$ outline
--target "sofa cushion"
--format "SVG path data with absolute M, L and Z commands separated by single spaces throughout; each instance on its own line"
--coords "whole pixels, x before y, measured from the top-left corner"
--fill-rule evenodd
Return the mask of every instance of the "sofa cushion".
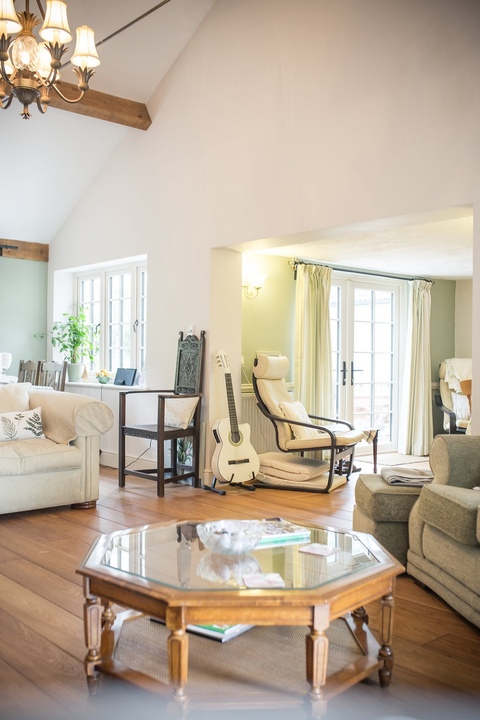
M 81 467 L 81 453 L 76 447 L 68 445 L 60 445 L 46 438 L 6 442 L 0 445 L 0 476 L 5 477 L 28 475 L 38 472 L 44 473 L 71 468 Z
M 44 437 L 41 416 L 41 408 L 39 407 L 32 410 L 23 410 L 6 413 L 0 413 L 0 442 L 9 441 L 17 441 Z
M 423 535 L 423 555 L 435 568 L 439 568 L 447 575 L 457 581 L 477 595 L 476 604 L 480 595 L 480 554 L 478 548 L 458 543 L 444 533 L 426 524 Z M 463 593 L 457 588 L 458 596 L 462 597 Z
M 419 500 L 418 511 L 419 515 L 424 522 L 438 529 L 459 543 L 475 546 L 479 545 L 477 530 L 478 517 L 480 504 L 480 492 L 471 489 L 434 484 L 423 488 Z
M 0 388 L 0 412 L 13 412 L 27 410 L 29 409 L 29 391 L 31 387 L 31 383 L 19 383 L 2 386 Z
M 356 483 L 355 492 L 355 499 L 358 506 L 366 516 L 377 522 L 393 522 L 404 523 L 408 521 L 411 510 L 419 495 L 421 488 L 414 486 L 404 486 L 392 485 L 386 482 L 381 475 L 367 474 L 359 477 Z

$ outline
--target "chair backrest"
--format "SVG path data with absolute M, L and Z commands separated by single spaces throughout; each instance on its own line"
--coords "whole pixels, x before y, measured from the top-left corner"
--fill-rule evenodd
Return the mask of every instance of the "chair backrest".
M 36 385 L 44 387 L 50 387 L 58 391 L 64 391 L 65 387 L 67 368 L 67 361 L 62 362 L 46 361 L 39 361 L 39 370 Z
M 28 361 L 20 360 L 19 364 L 18 377 L 18 382 L 29 382 L 33 385 L 37 384 L 40 363 L 43 361 Z
M 184 336 L 183 332 L 179 332 L 174 390 L 175 394 L 192 394 L 202 392 L 203 382 L 204 347 L 205 331 L 201 331 L 200 336 L 190 335 Z
M 279 403 L 292 403 L 292 397 L 287 388 L 285 378 L 289 369 L 289 359 L 285 356 L 270 356 L 263 354 L 259 354 L 254 363 L 253 372 L 253 386 L 259 408 L 268 418 L 268 414 L 283 417 L 283 413 Z M 275 428 L 277 444 L 280 449 L 286 449 L 286 442 L 292 438 L 291 426 L 287 423 L 273 420 L 269 417 Z
M 442 404 L 454 412 L 457 417 L 457 426 L 465 428 L 468 424 L 470 417 L 470 409 L 469 398 L 462 391 L 462 381 L 471 380 L 472 374 L 472 358 L 451 358 L 443 361 L 440 366 L 439 371 L 439 387 Z M 444 418 L 444 429 L 449 431 L 449 417 L 445 413 Z

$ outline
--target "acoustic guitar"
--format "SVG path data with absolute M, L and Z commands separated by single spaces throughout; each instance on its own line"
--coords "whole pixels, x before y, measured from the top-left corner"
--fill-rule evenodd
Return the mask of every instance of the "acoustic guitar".
M 221 482 L 238 485 L 254 479 L 259 470 L 260 462 L 257 454 L 250 442 L 250 426 L 246 423 L 238 425 L 229 361 L 225 352 L 221 349 L 217 355 L 217 362 L 224 372 L 229 413 L 229 417 L 217 421 L 213 427 L 213 434 L 216 442 L 216 446 L 212 460 L 212 468 L 215 478 Z

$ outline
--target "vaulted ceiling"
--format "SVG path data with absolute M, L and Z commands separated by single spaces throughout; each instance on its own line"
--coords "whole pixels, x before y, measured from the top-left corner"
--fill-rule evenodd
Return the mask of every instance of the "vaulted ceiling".
M 2 139 L 2 164 L 4 172 L 1 197 L 0 238 L 32 242 L 49 243 L 128 130 L 127 126 L 70 112 L 61 111 L 52 106 L 43 117 L 34 106 L 30 120 L 20 118 L 21 105 L 15 99 L 8 110 L 0 111 L 0 131 Z M 69 0 L 67 4 L 71 31 L 85 23 L 94 29 L 101 64 L 91 81 L 86 97 L 91 94 L 104 109 L 109 100 L 95 94 L 103 93 L 146 105 L 160 83 L 216 0 L 169 0 L 164 4 L 149 0 Z M 106 42 L 100 42 L 158 5 L 163 5 Z M 69 66 L 62 71 L 62 81 L 76 82 Z M 17 0 L 18 10 L 23 9 L 22 0 Z M 35 11 L 36 4 L 32 1 L 30 10 Z
M 70 0 L 67 5 L 71 30 L 84 23 L 94 27 L 101 63 L 90 84 L 91 116 L 61 111 L 52 106 L 44 117 L 34 107 L 31 120 L 25 121 L 20 116 L 20 104 L 15 100 L 7 111 L 0 111 L 3 178 L 0 200 L 0 239 L 49 243 L 127 132 L 148 132 L 148 130 L 132 130 L 115 116 L 115 122 L 97 118 L 109 115 L 112 107 L 121 114 L 126 105 L 97 93 L 105 94 L 140 104 L 134 111 L 139 113 L 148 127 L 148 102 L 158 86 L 215 3 L 223 0 L 135 0 Z M 339 265 L 384 271 L 393 268 L 399 273 L 458 279 L 472 276 L 472 208 L 435 211 L 420 218 L 382 220 L 353 228 L 340 228 L 284 238 L 271 238 L 262 244 L 277 254 L 314 259 Z M 68 66 L 62 73 L 62 81 L 75 82 Z M 100 42 L 127 25 L 131 26 L 104 42 Z M 144 18 L 130 25 L 136 19 L 145 14 Z

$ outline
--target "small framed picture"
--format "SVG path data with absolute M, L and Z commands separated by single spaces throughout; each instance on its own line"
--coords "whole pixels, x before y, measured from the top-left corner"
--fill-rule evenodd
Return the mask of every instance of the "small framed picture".
M 137 370 L 132 368 L 120 368 L 117 369 L 114 381 L 114 385 L 133 386 L 135 382 Z

